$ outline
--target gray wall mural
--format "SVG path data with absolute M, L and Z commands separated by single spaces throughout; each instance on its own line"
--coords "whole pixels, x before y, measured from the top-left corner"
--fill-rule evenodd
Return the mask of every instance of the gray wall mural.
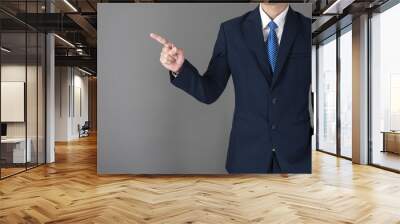
M 185 57 L 203 73 L 207 67 L 218 32 L 220 23 L 243 14 L 255 8 L 259 4 L 237 3 L 217 3 L 209 4 L 203 3 L 145 4 L 121 4 L 103 3 L 98 6 L 98 173 L 103 174 L 192 174 L 210 174 L 225 173 L 225 163 L 234 106 L 234 95 L 231 79 L 223 94 L 216 103 L 206 106 L 170 84 L 168 72 L 160 65 L 159 60 L 161 46 L 149 38 L 149 33 L 154 32 L 166 37 L 185 50 Z M 306 15 L 311 15 L 311 4 L 293 4 L 292 7 Z

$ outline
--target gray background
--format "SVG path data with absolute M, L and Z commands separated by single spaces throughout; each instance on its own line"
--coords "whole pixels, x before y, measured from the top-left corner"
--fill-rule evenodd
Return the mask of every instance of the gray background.
M 255 8 L 258 4 L 240 3 L 185 3 L 163 4 L 146 3 L 140 4 L 121 4 L 103 3 L 98 5 L 98 158 L 98 173 L 103 174 L 188 174 L 192 173 L 201 174 L 225 173 L 225 162 L 234 107 L 234 93 L 231 79 L 222 96 L 213 105 L 205 105 L 170 84 L 168 72 L 160 65 L 159 60 L 161 46 L 149 38 L 149 33 L 154 32 L 166 37 L 185 50 L 185 57 L 203 73 L 207 67 L 221 22 L 241 15 Z M 311 4 L 291 4 L 294 9 L 306 15 L 311 16 Z

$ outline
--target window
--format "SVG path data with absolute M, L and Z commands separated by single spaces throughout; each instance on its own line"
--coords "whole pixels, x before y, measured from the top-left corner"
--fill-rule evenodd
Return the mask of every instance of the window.
M 312 48 L 312 84 L 311 88 L 312 92 L 312 99 L 313 117 L 311 118 L 313 123 L 313 127 L 314 131 L 312 137 L 312 149 L 315 150 L 316 148 L 316 133 L 315 135 L 316 127 L 316 111 L 315 113 L 316 105 L 316 94 L 317 70 L 317 50 L 315 45 L 313 45 Z
M 352 158 L 352 37 L 351 26 L 344 30 L 340 37 L 340 154 L 345 157 Z
M 398 57 L 400 50 L 400 45 L 398 41 L 400 38 L 400 33 L 393 27 L 398 27 L 398 21 L 400 21 L 400 4 L 399 4 L 381 13 L 373 15 L 371 19 L 371 72 L 370 117 L 371 123 L 370 128 L 370 135 L 372 143 L 371 160 L 373 164 L 397 170 L 400 170 L 400 75 L 400 65 Z
M 318 50 L 318 109 L 317 113 L 318 119 L 318 149 L 324 151 L 332 153 L 336 153 L 336 114 L 336 79 L 337 75 L 336 68 L 336 40 L 334 36 L 324 43 L 320 44 Z

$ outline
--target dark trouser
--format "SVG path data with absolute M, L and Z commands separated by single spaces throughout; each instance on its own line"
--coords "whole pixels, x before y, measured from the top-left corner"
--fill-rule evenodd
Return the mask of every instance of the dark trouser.
M 281 170 L 277 159 L 276 154 L 274 151 L 272 154 L 272 161 L 270 166 L 267 172 L 270 173 L 281 173 Z

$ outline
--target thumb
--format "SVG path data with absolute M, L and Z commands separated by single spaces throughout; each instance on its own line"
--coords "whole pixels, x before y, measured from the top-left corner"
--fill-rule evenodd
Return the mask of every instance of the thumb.
M 172 56 L 175 56 L 177 53 L 178 49 L 174 46 L 171 50 L 171 52 L 170 52 Z

